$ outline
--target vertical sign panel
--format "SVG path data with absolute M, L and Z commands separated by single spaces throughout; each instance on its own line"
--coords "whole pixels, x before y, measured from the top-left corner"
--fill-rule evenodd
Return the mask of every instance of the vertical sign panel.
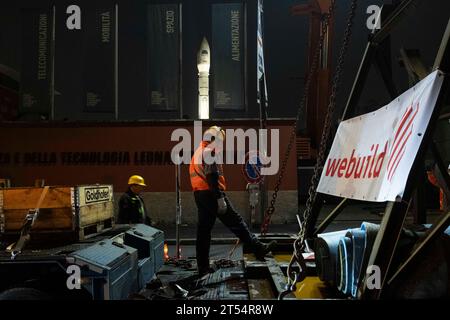
M 157 5 L 148 5 L 148 70 L 149 102 L 150 110 L 177 110 L 179 106 L 180 67 L 179 63 L 180 59 L 180 12 L 178 4 L 161 4 Z
M 39 114 L 44 117 L 49 117 L 51 106 L 51 73 L 52 59 L 51 46 L 53 19 L 52 11 L 47 8 L 38 8 L 34 9 L 24 9 L 21 14 L 22 24 L 22 52 L 21 75 L 21 90 L 20 99 L 21 113 L 26 114 Z
M 262 0 L 258 0 L 257 34 L 257 78 L 258 82 L 257 83 L 257 95 L 259 100 L 263 92 L 267 102 L 267 88 L 265 70 L 264 54 L 263 37 L 263 4 Z M 264 89 L 260 88 L 261 81 L 264 76 Z
M 83 70 L 84 98 L 84 112 L 102 112 L 113 113 L 115 109 L 115 43 L 116 39 L 115 30 L 115 9 L 113 5 L 98 7 L 83 11 L 82 24 L 83 22 L 83 56 L 84 66 Z
M 212 4 L 212 43 L 211 47 L 212 65 L 212 71 L 214 98 L 214 106 L 216 109 L 229 110 L 243 110 L 245 107 L 245 83 L 245 79 L 244 75 L 245 71 L 244 32 L 244 14 L 243 5 L 239 3 L 232 3 L 228 4 Z
M 83 67 L 82 55 L 84 25 L 82 20 L 84 11 L 80 17 L 80 29 L 69 29 L 67 25 L 68 18 L 73 23 L 74 14 L 67 14 L 66 11 L 70 3 L 66 3 L 56 7 L 55 44 L 55 119 L 62 120 L 60 119 L 81 120 L 84 102 L 82 81 L 83 77 L 82 73 Z

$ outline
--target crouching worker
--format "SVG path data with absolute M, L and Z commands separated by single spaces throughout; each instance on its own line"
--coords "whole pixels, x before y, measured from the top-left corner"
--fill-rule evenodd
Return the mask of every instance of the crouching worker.
M 129 178 L 128 183 L 128 189 L 121 197 L 119 201 L 119 207 L 118 224 L 136 224 L 140 223 L 150 225 L 152 225 L 152 221 L 148 215 L 144 202 L 140 194 L 142 193 L 146 186 L 143 177 L 136 175 L 134 175 Z
M 204 135 L 204 139 L 195 152 L 191 160 L 189 171 L 191 184 L 194 194 L 195 201 L 198 209 L 198 223 L 197 228 L 196 251 L 198 274 L 203 275 L 214 271 L 209 264 L 209 254 L 212 229 L 217 218 L 235 234 L 239 238 L 242 243 L 249 245 L 258 260 L 264 260 L 265 255 L 273 249 L 276 244 L 275 240 L 268 244 L 264 244 L 257 239 L 255 235 L 251 233 L 247 225 L 239 214 L 235 210 L 230 201 L 225 194 L 226 186 L 222 165 L 211 161 L 205 161 L 208 154 L 213 156 L 221 151 L 225 137 L 225 131 L 219 127 L 213 126 L 206 131 Z M 211 143 L 216 140 L 218 143 Z

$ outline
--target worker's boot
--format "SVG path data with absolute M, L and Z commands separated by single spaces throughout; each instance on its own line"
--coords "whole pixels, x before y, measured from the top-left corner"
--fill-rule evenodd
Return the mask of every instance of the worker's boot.
M 256 258 L 261 261 L 265 261 L 265 256 L 275 248 L 277 244 L 277 241 L 274 240 L 266 244 L 259 241 L 255 243 L 253 248 Z

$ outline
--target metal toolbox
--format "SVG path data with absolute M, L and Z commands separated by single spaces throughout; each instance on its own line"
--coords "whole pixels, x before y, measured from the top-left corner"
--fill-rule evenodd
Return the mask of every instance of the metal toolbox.
M 115 300 L 122 299 L 127 299 L 130 294 L 138 291 L 138 254 L 135 248 L 125 245 L 113 239 L 106 239 L 86 248 L 73 252 L 69 256 L 73 258 L 75 264 L 81 267 L 82 272 L 82 276 L 89 276 L 90 280 L 88 283 L 83 283 L 83 287 L 90 292 L 95 299 Z M 97 284 L 102 283 L 102 285 Z
M 138 254 L 140 260 L 147 257 L 152 257 L 154 265 L 154 271 L 157 272 L 162 266 L 164 262 L 164 232 L 158 229 L 142 224 L 136 224 L 129 230 L 125 232 L 124 239 L 125 244 L 133 247 L 138 249 Z
M 152 279 L 155 273 L 153 257 L 148 257 L 143 259 L 139 260 L 138 265 L 138 281 L 139 289 L 141 289 L 145 288 L 146 284 L 150 282 Z

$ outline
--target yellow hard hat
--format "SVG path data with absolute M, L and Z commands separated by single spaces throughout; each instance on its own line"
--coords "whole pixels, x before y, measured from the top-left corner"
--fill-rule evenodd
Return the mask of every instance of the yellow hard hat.
M 225 140 L 225 130 L 218 126 L 212 126 L 206 130 L 204 134 L 205 135 L 210 135 L 216 137 L 220 133 L 222 136 L 222 140 Z
M 146 187 L 146 185 L 143 177 L 138 175 L 132 175 L 129 179 L 128 181 L 128 185 L 138 185 Z

